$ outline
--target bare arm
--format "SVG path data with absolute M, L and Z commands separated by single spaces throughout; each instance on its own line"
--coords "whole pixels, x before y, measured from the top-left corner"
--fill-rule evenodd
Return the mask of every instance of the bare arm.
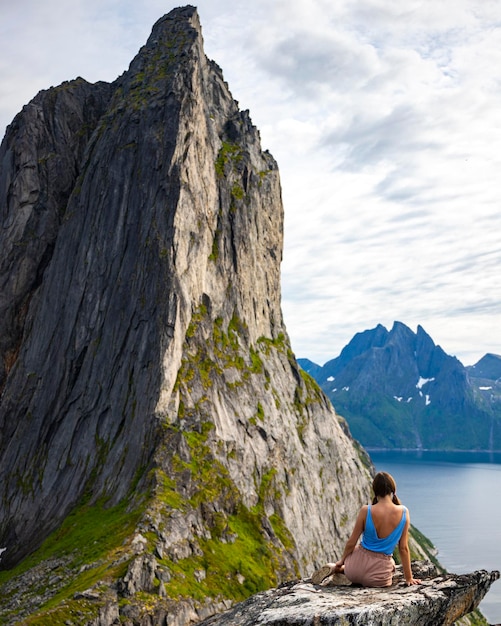
M 347 556 L 352 553 L 357 544 L 359 538 L 363 531 L 365 526 L 365 522 L 367 514 L 367 505 L 364 505 L 360 510 L 357 517 L 352 533 L 347 542 L 342 556 L 335 564 L 338 569 L 342 567 Z
M 410 553 L 408 545 L 408 533 L 410 525 L 410 515 L 407 509 L 407 514 L 406 523 L 398 545 L 400 557 L 405 578 L 407 585 L 414 585 L 422 583 L 420 579 L 414 579 L 412 573 L 410 557 Z

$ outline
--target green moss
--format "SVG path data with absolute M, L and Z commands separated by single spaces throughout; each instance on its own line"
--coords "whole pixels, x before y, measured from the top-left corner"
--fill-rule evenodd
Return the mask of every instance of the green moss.
M 192 338 L 195 334 L 197 328 L 201 321 L 206 317 L 207 313 L 207 309 L 204 304 L 200 304 L 194 312 L 191 319 L 190 323 L 186 332 L 186 339 Z
M 244 198 L 245 194 L 244 190 L 240 184 L 236 183 L 234 183 L 231 190 L 231 194 L 234 199 L 241 200 Z
M 83 623 L 87 623 L 94 619 L 98 618 L 99 609 L 103 603 L 81 599 L 74 599 L 68 601 L 62 606 L 51 609 L 44 610 L 41 614 L 34 615 L 23 620 L 23 624 L 27 626 L 65 626 L 69 623 L 78 624 Z
M 217 502 L 210 526 L 210 539 L 205 536 L 197 538 L 197 554 L 177 562 L 161 561 L 171 571 L 172 579 L 164 585 L 168 596 L 174 599 L 186 597 L 201 601 L 208 597 L 226 597 L 238 602 L 253 594 L 276 585 L 281 561 L 281 549 L 263 534 L 262 525 L 265 498 L 273 497 L 273 481 L 276 471 L 273 467 L 263 477 L 260 483 L 258 504 L 250 510 L 241 503 L 241 497 L 232 482 L 226 469 L 212 455 L 206 443 L 212 429 L 206 425 L 202 432 L 183 433 L 191 452 L 190 462 L 182 462 L 178 469 L 184 471 L 188 469 L 199 493 L 189 500 L 192 506 Z M 291 551 L 294 547 L 293 540 L 282 519 L 276 514 L 270 518 L 273 529 L 285 548 Z
M 303 393 L 302 389 L 300 386 L 296 386 L 294 393 L 294 399 L 293 401 L 294 407 L 296 411 L 297 412 L 302 415 L 304 410 Z
M 259 180 L 259 186 L 261 186 L 265 177 L 272 171 L 270 170 L 263 170 L 258 172 Z
M 262 423 L 264 420 L 264 411 L 263 407 L 259 401 L 257 405 L 256 418 L 259 419 Z
M 214 457 L 207 443 L 208 436 L 214 427 L 212 423 L 207 421 L 202 424 L 200 433 L 196 431 L 182 432 L 190 451 L 190 458 L 187 462 L 179 459 L 177 465 L 174 466 L 177 472 L 190 471 L 193 486 L 192 495 L 187 502 L 195 508 L 204 502 L 212 502 L 216 501 L 222 504 L 230 504 L 238 501 L 238 493 L 229 475 L 228 471 L 219 460 Z
M 156 496 L 163 505 L 171 509 L 182 510 L 186 510 L 186 503 L 177 490 L 176 481 L 170 477 L 163 471 L 159 469 L 157 472 L 157 485 Z
M 258 374 L 262 373 L 263 369 L 263 363 L 260 357 L 258 352 L 251 345 L 250 349 L 251 369 L 252 373 Z
M 475 609 L 474 611 L 468 614 L 462 618 L 456 621 L 457 626 L 489 626 L 489 622 L 486 619 L 481 613 L 479 609 Z
M 285 335 L 281 331 L 276 338 L 271 338 L 263 336 L 259 337 L 257 341 L 258 345 L 263 351 L 266 356 L 269 356 L 271 348 L 284 352 L 286 349 Z
M 167 562 L 172 574 L 172 580 L 165 585 L 166 593 L 174 599 L 186 597 L 201 601 L 208 597 L 225 597 L 237 601 L 243 600 L 248 596 L 276 585 L 277 581 L 276 576 L 277 555 L 272 545 L 268 545 L 263 536 L 260 517 L 241 505 L 235 514 L 221 517 L 212 530 L 213 538 L 199 540 L 199 547 L 202 554 L 181 560 L 175 563 Z M 201 580 L 197 580 L 196 572 L 203 572 L 206 577 Z M 223 533 L 231 539 L 221 541 L 221 536 L 217 533 Z
M 240 146 L 231 142 L 223 141 L 216 160 L 215 167 L 217 177 L 220 178 L 224 177 L 226 172 L 226 166 L 228 163 L 232 165 L 232 170 L 235 170 L 237 165 L 242 160 L 242 152 Z
M 190 471 L 193 487 L 189 505 L 196 508 L 203 503 L 219 503 L 215 508 L 220 510 L 213 514 L 210 526 L 211 537 L 197 538 L 197 555 L 174 562 L 166 560 L 160 562 L 170 569 L 172 577 L 165 587 L 168 596 L 175 599 L 186 597 L 201 601 L 208 597 L 224 597 L 239 600 L 275 584 L 275 555 L 273 545 L 268 546 L 261 530 L 261 514 L 250 511 L 240 503 L 241 499 L 225 467 L 214 458 L 207 443 L 212 431 L 212 425 L 206 422 L 200 432 L 183 432 L 190 451 L 190 461 L 178 461 L 175 471 L 183 472 Z M 169 492 L 174 484 L 168 481 Z
M 307 395 L 305 399 L 305 403 L 308 404 L 316 403 L 324 401 L 324 397 L 323 393 L 321 389 L 314 379 L 306 372 L 302 369 L 300 369 L 300 375 L 304 382 L 307 391 Z
M 271 468 L 262 476 L 260 484 L 258 490 L 258 503 L 255 509 L 257 513 L 258 512 L 264 513 L 264 503 L 266 498 L 273 496 L 272 491 L 273 480 L 277 472 L 276 468 Z
M 51 534 L 37 551 L 30 555 L 12 570 L 0 572 L 0 585 L 50 559 L 56 559 L 62 564 L 50 572 L 52 576 L 60 576 L 67 581 L 53 597 L 41 607 L 36 615 L 25 622 L 28 624 L 62 624 L 72 611 L 87 611 L 90 605 L 83 600 L 76 601 L 73 595 L 90 587 L 101 580 L 111 580 L 124 575 L 127 567 L 127 562 L 118 563 L 125 550 L 124 541 L 131 536 L 142 513 L 142 507 L 138 507 L 133 511 L 127 511 L 127 502 L 125 501 L 114 507 L 106 507 L 104 501 L 93 505 L 83 505 L 76 508 L 66 518 L 60 528 Z M 64 602 L 65 607 L 52 611 Z M 74 572 L 69 577 L 68 571 Z
M 281 542 L 286 550 L 290 552 L 294 551 L 296 547 L 294 539 L 291 533 L 287 527 L 283 519 L 275 513 L 270 516 L 269 519 L 275 534 Z
M 209 258 L 210 261 L 215 262 L 218 260 L 219 256 L 219 246 L 218 237 L 219 233 L 217 232 L 216 231 L 212 244 L 211 252 L 208 258 Z

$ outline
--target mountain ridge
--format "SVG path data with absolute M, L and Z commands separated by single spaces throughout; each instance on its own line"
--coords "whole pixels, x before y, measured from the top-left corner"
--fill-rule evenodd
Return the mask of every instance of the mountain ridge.
M 415 333 L 403 323 L 396 321 L 389 332 L 381 323 L 373 329 L 357 333 L 337 357 L 320 366 L 308 360 L 298 359 L 299 364 L 312 374 L 329 397 L 336 410 L 347 419 L 353 434 L 367 448 L 431 449 L 435 450 L 464 449 L 493 451 L 501 449 L 501 388 L 497 381 L 501 359 L 495 355 L 486 355 L 474 366 L 466 367 L 455 357 L 446 354 L 419 324 Z

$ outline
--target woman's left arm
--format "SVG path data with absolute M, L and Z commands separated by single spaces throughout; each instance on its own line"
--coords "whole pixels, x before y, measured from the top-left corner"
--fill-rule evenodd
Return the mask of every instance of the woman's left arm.
M 407 585 L 414 585 L 422 583 L 420 579 L 414 579 L 411 568 L 410 553 L 408 545 L 408 533 L 410 525 L 410 515 L 407 508 L 407 517 L 404 529 L 403 531 L 398 545 L 400 557 L 405 578 Z

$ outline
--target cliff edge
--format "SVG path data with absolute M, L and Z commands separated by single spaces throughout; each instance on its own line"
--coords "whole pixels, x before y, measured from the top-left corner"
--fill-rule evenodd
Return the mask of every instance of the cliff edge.
M 415 586 L 406 586 L 399 566 L 392 586 L 384 589 L 365 588 L 358 586 L 351 586 L 344 576 L 336 575 L 322 585 L 314 585 L 307 579 L 288 583 L 278 588 L 259 594 L 240 604 L 223 614 L 204 621 L 199 626 L 325 626 L 341 626 L 356 625 L 387 626 L 393 624 L 401 626 L 447 626 L 454 624 L 487 623 L 481 618 L 473 622 L 463 617 L 474 611 L 494 581 L 499 578 L 499 572 L 480 571 L 463 575 L 438 575 L 433 566 L 426 562 L 413 562 L 414 575 L 421 578 L 422 584 Z

